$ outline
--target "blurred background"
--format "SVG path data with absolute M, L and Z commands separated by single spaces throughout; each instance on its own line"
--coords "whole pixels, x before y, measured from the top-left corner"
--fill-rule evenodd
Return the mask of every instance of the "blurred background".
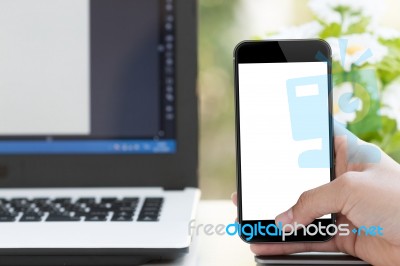
M 344 80 L 334 82 L 338 93 L 350 90 L 351 94 L 360 99 L 365 107 L 368 100 L 370 108 L 376 100 L 377 109 L 367 113 L 363 110 L 354 110 L 354 114 L 344 116 L 344 122 L 350 130 L 360 137 L 379 146 L 396 160 L 400 161 L 400 82 L 398 78 L 400 69 L 400 18 L 397 13 L 400 8 L 400 0 L 367 0 L 361 1 L 321 0 L 317 1 L 299 0 L 199 0 L 199 89 L 201 121 L 200 132 L 200 183 L 204 199 L 211 199 L 229 198 L 231 193 L 236 190 L 233 80 L 233 49 L 238 42 L 247 39 L 261 39 L 274 37 L 291 38 L 303 38 L 320 37 L 334 41 L 343 36 L 350 36 L 347 52 L 350 58 L 363 48 L 370 48 L 376 55 L 363 65 L 346 67 L 338 64 L 335 71 L 343 73 L 370 67 L 376 71 L 379 87 L 379 99 L 364 98 L 362 92 Z M 369 131 L 362 130 L 367 124 L 380 124 Z M 342 3 L 349 3 L 349 9 L 343 8 Z M 343 21 L 335 21 L 338 13 Z M 342 118 L 344 114 L 337 114 L 337 119 Z M 364 122 L 357 122 L 362 115 Z

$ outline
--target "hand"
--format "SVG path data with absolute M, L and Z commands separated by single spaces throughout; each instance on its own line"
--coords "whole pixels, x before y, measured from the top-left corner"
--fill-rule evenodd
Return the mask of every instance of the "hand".
M 367 148 L 372 146 L 358 139 L 358 143 L 348 140 L 356 137 L 344 129 L 335 126 L 336 180 L 314 189 L 305 192 L 301 195 L 296 204 L 287 211 L 277 216 L 275 220 L 284 224 L 296 222 L 307 225 L 317 218 L 329 213 L 337 213 L 337 224 L 350 224 L 349 229 L 364 226 L 381 226 L 383 230 L 383 236 L 369 236 L 353 234 L 346 236 L 337 235 L 327 242 L 311 243 L 251 244 L 251 250 L 258 255 L 277 255 L 311 251 L 324 252 L 344 252 L 360 258 L 369 263 L 376 265 L 400 265 L 400 166 L 377 147 L 373 150 L 378 153 L 378 162 L 371 163 L 366 160 L 371 158 Z M 236 206 L 237 196 L 235 192 L 231 198 Z

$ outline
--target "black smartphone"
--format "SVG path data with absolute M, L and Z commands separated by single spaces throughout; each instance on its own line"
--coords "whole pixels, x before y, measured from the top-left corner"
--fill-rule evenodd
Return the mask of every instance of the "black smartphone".
M 263 265 L 267 266 L 267 265 L 271 266 L 294 265 L 352 265 L 371 265 L 367 263 L 356 257 L 355 257 L 341 253 L 299 253 L 297 254 L 287 255 L 265 256 L 256 256 L 255 260 L 259 266 Z
M 269 41 L 246 41 L 238 44 L 234 50 L 235 73 L 235 85 L 237 173 L 239 234 L 243 240 L 250 243 L 261 242 L 282 242 L 327 241 L 338 232 L 334 213 L 317 218 L 311 225 L 296 225 L 291 228 L 281 224 L 275 224 L 275 217 L 295 204 L 301 193 L 329 182 L 334 178 L 334 158 L 331 107 L 331 49 L 324 40 L 271 40 Z

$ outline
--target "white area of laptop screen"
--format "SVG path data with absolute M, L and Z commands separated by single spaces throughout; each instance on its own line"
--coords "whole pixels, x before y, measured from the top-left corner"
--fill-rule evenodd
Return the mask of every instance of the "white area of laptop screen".
M 175 124 L 176 112 L 175 108 L 174 37 L 174 10 L 173 1 L 148 0 L 144 1 L 82 0 L 0 0 L 0 154 L 51 153 L 172 153 L 176 151 Z

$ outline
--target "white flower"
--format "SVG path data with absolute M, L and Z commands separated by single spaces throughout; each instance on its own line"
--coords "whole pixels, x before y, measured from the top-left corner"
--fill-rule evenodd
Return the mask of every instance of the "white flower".
M 352 11 L 361 13 L 364 16 L 370 17 L 374 22 L 381 15 L 384 7 L 381 0 L 312 0 L 308 3 L 310 7 L 318 18 L 325 22 L 329 23 L 337 23 L 342 24 L 343 20 L 342 15 L 335 9 L 338 7 L 347 7 Z
M 299 26 L 289 27 L 285 29 L 284 29 L 278 33 L 267 37 L 269 39 L 301 39 L 312 38 L 316 38 L 323 29 L 323 26 L 319 23 L 315 21 L 307 23 L 306 23 Z
M 335 120 L 340 123 L 344 125 L 348 123 L 353 121 L 356 117 L 356 112 L 362 109 L 362 104 L 361 100 L 353 96 L 353 87 L 350 82 L 346 82 L 336 86 L 333 90 L 333 95 L 332 99 L 333 103 L 333 115 Z
M 377 38 L 381 38 L 386 40 L 399 39 L 400 37 L 400 31 L 394 29 L 381 27 L 376 27 L 375 31 L 374 29 L 373 31 L 377 37 Z
M 383 91 L 382 94 L 382 98 L 381 100 L 383 105 L 381 109 L 380 110 L 381 115 L 385 115 L 397 121 L 397 127 L 399 131 L 400 129 L 400 79 L 396 79 L 396 80 L 392 82 L 388 85 L 386 87 Z
M 345 71 L 350 71 L 353 64 L 360 66 L 366 63 L 375 64 L 379 62 L 386 56 L 388 52 L 388 48 L 384 45 L 380 44 L 376 37 L 370 34 L 364 33 L 366 34 L 357 34 L 342 36 L 340 39 L 336 38 L 327 38 L 326 40 L 330 45 L 332 49 L 332 56 L 334 61 L 340 62 L 343 67 Z M 345 51 L 344 58 L 342 58 L 339 44 L 340 40 L 347 41 L 347 46 Z

